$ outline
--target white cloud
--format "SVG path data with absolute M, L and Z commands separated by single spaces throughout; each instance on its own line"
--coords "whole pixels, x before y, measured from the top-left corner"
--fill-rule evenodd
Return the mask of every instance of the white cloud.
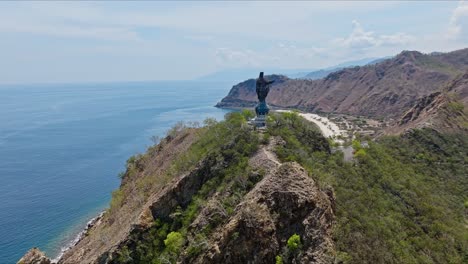
M 215 54 L 217 61 L 220 65 L 228 65 L 231 67 L 243 67 L 247 66 L 249 67 L 258 66 L 258 62 L 259 62 L 257 54 L 250 50 L 237 50 L 229 48 L 217 48 Z
M 353 30 L 350 35 L 346 38 L 337 39 L 337 43 L 350 48 L 355 49 L 364 49 L 378 45 L 377 44 L 377 40 L 372 31 L 366 31 L 364 30 L 359 22 L 355 20 L 352 21 L 353 26 Z
M 10 23 L 6 23 L 9 21 L 4 21 L 4 23 L 0 24 L 0 32 L 25 33 L 29 33 L 62 37 L 75 38 L 86 38 L 112 40 L 139 40 L 137 33 L 128 28 L 122 27 L 87 26 L 79 25 L 44 24 L 26 24 L 21 21 Z
M 103 23 L 93 23 L 93 20 L 106 16 L 95 7 L 86 5 L 73 3 L 60 3 L 52 4 L 45 2 L 35 2 L 33 3 L 21 3 L 17 5 L 12 5 L 9 3 L 2 3 L 0 10 L 1 23 L 0 24 L 0 32 L 15 33 L 25 33 L 72 38 L 85 38 L 111 40 L 115 41 L 130 40 L 132 41 L 140 39 L 132 27 L 121 25 L 114 25 Z
M 372 31 L 366 31 L 358 21 L 354 20 L 352 22 L 353 26 L 353 30 L 349 36 L 345 38 L 339 38 L 334 41 L 335 44 L 351 49 L 355 51 L 364 51 L 373 48 L 383 46 L 392 46 L 405 45 L 414 41 L 414 38 L 408 34 L 399 32 L 394 34 L 388 35 L 380 35 L 376 34 Z
M 294 68 L 303 67 L 303 65 L 308 65 L 310 62 L 319 63 L 328 56 L 327 54 L 328 50 L 324 48 L 314 47 L 300 47 L 295 44 L 282 42 L 260 50 L 256 50 L 236 48 L 216 48 L 215 55 L 219 66 L 231 68 L 246 67 L 267 67 L 290 68 Z
M 234 34 L 240 37 L 275 38 L 280 33 L 283 38 L 299 40 L 311 40 L 310 32 L 321 27 L 319 23 L 311 23 L 311 18 L 326 12 L 340 12 L 344 10 L 374 11 L 395 3 L 372 3 L 346 2 L 239 2 L 219 3 L 213 2 L 182 4 L 172 8 L 162 9 L 158 3 L 145 3 L 146 8 L 115 8 L 126 3 L 57 2 L 0 3 L 0 16 L 2 20 L 0 31 L 43 34 L 70 37 L 105 38 L 118 39 L 120 34 L 122 38 L 135 39 L 138 35 L 136 29 L 140 27 L 185 31 L 190 35 L 201 35 L 205 36 L 218 35 L 228 36 Z M 87 31 L 108 32 L 105 34 L 86 34 L 81 31 Z M 19 23 L 22 27 L 12 26 Z
M 18 69 L 31 65 L 43 68 L 45 58 L 56 57 L 56 66 L 73 68 L 70 72 L 90 71 L 89 76 L 118 76 L 112 72 L 114 65 L 111 60 L 122 62 L 122 73 L 125 68 L 129 73 L 118 77 L 124 78 L 132 73 L 151 78 L 171 78 L 181 71 L 196 75 L 231 67 L 318 68 L 335 65 L 344 61 L 395 54 L 404 49 L 413 49 L 426 51 L 455 49 L 464 44 L 460 39 L 466 36 L 466 3 L 435 4 L 431 3 L 335 1 L 329 2 L 308 1 L 286 2 L 270 1 L 250 2 L 143 2 L 139 3 L 111 2 L 0 2 L 0 54 L 6 66 L 16 64 Z M 430 21 L 429 26 L 425 23 L 414 23 L 414 16 L 400 10 L 419 10 L 418 21 Z M 448 19 L 447 12 L 454 10 L 450 23 L 453 39 L 446 38 Z M 343 27 L 349 24 L 354 16 L 361 20 L 352 22 L 353 28 L 348 32 L 343 32 Z M 40 78 L 46 79 L 57 74 L 50 70 Z M 14 72 L 4 66 L 6 77 Z M 443 14 L 442 20 L 432 19 Z M 423 5 L 429 7 L 423 10 L 418 9 Z M 28 63 L 18 58 L 27 58 Z M 409 27 L 401 26 L 407 22 Z M 441 12 L 440 6 L 446 8 Z
M 457 7 L 453 10 L 452 15 L 450 19 L 450 22 L 448 32 L 450 38 L 458 40 L 468 40 L 468 3 L 464 1 L 460 1 Z
M 380 45 L 387 45 L 391 46 L 396 45 L 405 45 L 415 41 L 415 38 L 405 33 L 396 33 L 392 35 L 382 35 L 378 38 L 380 38 Z
M 377 58 L 397 54 L 403 50 L 419 50 L 423 52 L 442 51 L 449 51 L 461 48 L 443 40 L 440 36 L 442 34 L 428 35 L 411 35 L 405 32 L 399 32 L 381 33 L 377 31 L 367 30 L 358 20 L 352 20 L 352 30 L 346 37 L 331 39 L 323 41 L 301 41 L 285 40 L 269 46 L 265 46 L 261 49 L 244 49 L 232 45 L 230 49 L 218 49 L 217 52 L 218 61 L 222 67 L 256 66 L 267 67 L 273 65 L 279 68 L 301 68 L 318 69 L 333 66 L 344 62 L 366 58 Z

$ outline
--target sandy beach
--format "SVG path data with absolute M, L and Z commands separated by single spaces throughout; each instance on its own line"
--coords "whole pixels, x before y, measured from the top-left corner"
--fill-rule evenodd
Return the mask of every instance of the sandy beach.
M 316 114 L 310 113 L 298 113 L 299 115 L 307 120 L 312 122 L 316 124 L 320 129 L 323 135 L 328 138 L 335 138 L 335 137 L 344 135 L 344 131 L 340 130 L 340 129 L 337 124 L 336 124 L 328 119 L 328 118 L 320 116 Z M 289 110 L 277 110 L 277 112 L 292 112 Z

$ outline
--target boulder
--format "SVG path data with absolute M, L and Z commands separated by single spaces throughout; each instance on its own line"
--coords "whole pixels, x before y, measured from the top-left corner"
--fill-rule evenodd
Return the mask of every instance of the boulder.
M 52 263 L 50 259 L 46 257 L 44 252 L 40 251 L 37 247 L 31 249 L 16 263 L 19 264 L 50 264 Z

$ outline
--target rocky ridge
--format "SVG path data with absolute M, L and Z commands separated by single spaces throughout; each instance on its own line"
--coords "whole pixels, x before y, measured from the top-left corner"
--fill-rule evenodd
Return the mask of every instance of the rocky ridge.
M 331 190 L 327 193 L 321 191 L 316 184 L 299 164 L 290 162 L 281 164 L 272 150 L 277 142 L 283 142 L 278 138 L 271 141 L 269 145 L 260 149 L 250 160 L 250 164 L 253 168 L 266 170 L 267 172 L 263 179 L 246 195 L 236 209 L 236 213 L 216 232 L 209 248 L 192 263 L 272 263 L 277 255 L 286 250 L 285 246 L 288 239 L 292 234 L 299 234 L 304 242 L 299 255 L 293 257 L 296 263 L 332 263 L 334 254 L 334 244 L 332 238 L 332 229 L 334 221 L 334 196 Z

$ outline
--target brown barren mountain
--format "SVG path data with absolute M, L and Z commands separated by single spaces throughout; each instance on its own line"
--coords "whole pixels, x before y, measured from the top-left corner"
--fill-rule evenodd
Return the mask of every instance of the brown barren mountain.
M 414 106 L 406 112 L 395 126 L 388 128 L 386 132 L 392 134 L 398 134 L 410 129 L 415 128 L 429 127 L 437 130 L 441 132 L 456 132 L 468 130 L 468 115 L 467 111 L 468 95 L 468 71 L 448 83 L 441 91 L 434 92 L 417 100 Z
M 317 80 L 287 79 L 289 78 L 277 75 L 267 76 L 271 79 L 277 80 L 272 86 L 267 101 L 272 106 L 288 108 L 294 108 L 316 112 L 340 113 L 378 118 L 393 118 L 397 119 L 414 106 L 418 100 L 439 90 L 443 85 L 468 69 L 468 48 L 447 53 L 425 54 L 415 51 L 404 51 L 392 58 L 373 65 L 359 67 L 347 68 L 330 74 L 325 78 Z M 233 86 L 229 94 L 216 106 L 229 108 L 236 107 L 250 107 L 256 104 L 255 83 L 253 78 Z

